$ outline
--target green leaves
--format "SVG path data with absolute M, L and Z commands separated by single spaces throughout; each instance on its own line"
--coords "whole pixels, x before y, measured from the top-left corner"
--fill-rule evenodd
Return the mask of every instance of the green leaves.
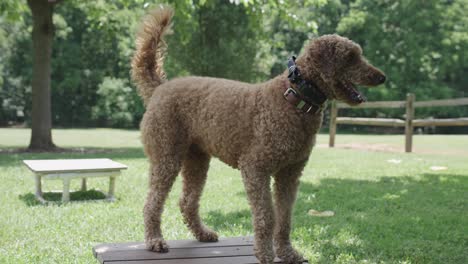
M 362 30 L 365 25 L 367 17 L 367 13 L 363 11 L 352 9 L 348 14 L 348 15 L 342 18 L 338 25 L 336 29 L 337 32 L 341 34 L 345 34 L 350 32 Z
M 143 108 L 136 92 L 129 84 L 128 80 L 109 77 L 104 77 L 104 78 L 97 91 L 99 98 L 96 105 L 92 109 L 92 116 L 94 120 L 97 120 L 100 126 L 127 127 L 132 127 L 136 126 L 143 113 Z
M 22 16 L 24 12 L 26 12 L 28 9 L 26 2 L 27 1 L 19 0 L 21 1 L 15 0 L 2 0 L 0 3 L 0 19 L 5 19 L 11 22 L 17 21 L 21 21 L 23 18 Z
M 56 5 L 54 19 L 56 29 L 54 42 L 52 88 L 54 119 L 55 124 L 66 125 L 85 125 L 96 122 L 92 109 L 104 95 L 97 94 L 98 88 L 106 76 L 126 81 L 126 85 L 132 87 L 129 77 L 129 62 L 134 50 L 134 33 L 141 18 L 150 8 L 161 3 L 171 4 L 175 10 L 173 35 L 168 36 L 168 54 L 164 68 L 170 78 L 186 75 L 205 75 L 229 78 L 253 82 L 262 81 L 285 71 L 285 59 L 294 54 L 298 54 L 309 39 L 325 34 L 336 33 L 346 36 L 362 45 L 365 56 L 374 64 L 382 68 L 388 76 L 387 89 L 374 89 L 365 91 L 370 100 L 401 100 L 407 92 L 414 92 L 419 100 L 468 96 L 468 15 L 468 0 L 439 1 L 435 0 L 421 1 L 358 0 L 354 1 L 334 0 L 179 0 L 152 1 L 144 0 L 119 0 L 73 1 L 69 0 Z M 31 69 L 30 12 L 25 1 L 3 0 L 0 4 L 0 103 L 8 101 L 10 106 L 24 108 L 27 116 Z M 442 114 L 466 115 L 468 110 L 449 110 Z
M 467 21 L 461 13 L 468 12 L 467 0 L 444 2 L 433 0 L 421 2 L 417 1 L 407 1 L 401 2 L 387 1 L 359 0 L 350 5 L 350 10 L 342 18 L 337 26 L 337 31 L 360 43 L 363 47 L 365 55 L 374 63 L 383 68 L 389 78 L 388 87 L 395 87 L 387 98 L 378 98 L 373 96 L 378 92 L 369 91 L 370 99 L 402 99 L 407 92 L 414 92 L 419 99 L 442 98 L 462 96 L 467 83 L 463 81 L 461 70 L 467 70 L 466 64 L 459 61 L 467 47 L 466 42 L 462 40 L 468 33 L 468 27 L 459 27 Z M 456 42 L 461 44 L 458 49 L 453 47 Z

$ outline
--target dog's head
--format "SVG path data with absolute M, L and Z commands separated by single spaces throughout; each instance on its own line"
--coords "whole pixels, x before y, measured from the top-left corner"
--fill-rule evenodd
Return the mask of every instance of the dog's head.
M 346 38 L 336 35 L 326 35 L 312 40 L 306 48 L 301 60 L 300 69 L 307 79 L 307 75 L 313 79 L 319 78 L 320 87 L 327 96 L 331 99 L 336 99 L 351 105 L 356 105 L 365 101 L 365 97 L 357 90 L 356 85 L 371 86 L 376 86 L 384 83 L 386 78 L 383 72 L 370 64 L 367 61 L 363 56 L 361 47 L 357 44 Z

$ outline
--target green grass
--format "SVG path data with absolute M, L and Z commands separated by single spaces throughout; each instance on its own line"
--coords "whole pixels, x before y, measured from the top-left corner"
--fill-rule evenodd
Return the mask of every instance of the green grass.
M 439 136 L 415 136 L 416 150 L 425 150 L 414 154 L 377 152 L 363 150 L 316 148 L 305 170 L 294 212 L 293 242 L 312 263 L 468 263 L 468 136 Z M 68 153 L 0 153 L 0 263 L 95 263 L 90 247 L 100 242 L 143 241 L 143 227 L 142 210 L 147 187 L 147 162 L 142 152 L 137 131 L 101 129 L 54 130 L 54 140 L 60 147 L 74 147 L 101 148 L 92 154 Z M 21 163 L 22 159 L 65 158 L 93 158 L 107 157 L 130 166 L 117 181 L 116 189 L 117 201 L 113 203 L 90 200 L 99 197 L 98 192 L 76 193 L 72 195 L 73 202 L 66 204 L 55 202 L 48 205 L 36 204 L 32 195 L 34 184 L 32 175 Z M 204 221 L 222 236 L 239 236 L 252 234 L 251 217 L 239 173 L 218 161 L 212 160 L 209 178 L 202 200 L 201 211 Z M 192 237 L 183 224 L 177 204 L 181 187 L 179 178 L 170 195 L 163 218 L 163 230 L 167 239 L 186 239 Z M 337 144 L 388 144 L 403 149 L 403 136 L 337 135 Z M 0 150 L 24 147 L 29 139 L 29 131 L 22 129 L 0 129 Z M 335 211 L 336 215 L 328 218 L 317 218 L 306 215 L 310 209 Z M 104 179 L 90 179 L 88 187 L 106 190 L 108 182 Z M 60 181 L 46 181 L 43 188 L 47 191 L 61 189 Z M 446 166 L 448 170 L 432 171 L 430 166 Z M 320 135 L 318 144 L 325 144 L 328 136 Z M 79 189 L 80 183 L 72 180 L 72 189 Z M 60 197 L 51 193 L 47 198 L 58 201 Z M 400 164 L 390 163 L 391 159 L 401 160 Z

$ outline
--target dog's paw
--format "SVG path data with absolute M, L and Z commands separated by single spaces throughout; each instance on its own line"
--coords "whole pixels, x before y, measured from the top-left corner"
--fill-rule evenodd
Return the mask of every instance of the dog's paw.
M 259 248 L 257 243 L 254 249 L 256 258 L 259 260 L 260 264 L 273 264 L 274 262 L 274 258 L 275 254 L 274 253 L 273 248 L 270 243 L 265 242 L 265 243 L 261 245 L 259 245 L 263 247 Z
M 262 254 L 256 254 L 256 256 L 260 264 L 273 264 L 274 262 L 274 256 L 269 254 L 268 255 Z
M 303 256 L 293 248 L 289 246 L 290 247 L 278 248 L 277 247 L 276 253 L 277 257 L 281 259 L 284 263 L 293 264 L 302 264 L 305 260 Z
M 204 229 L 202 232 L 198 233 L 196 237 L 198 241 L 203 242 L 216 242 L 218 241 L 218 237 L 217 233 L 209 229 L 205 228 Z
M 167 244 L 163 238 L 154 238 L 145 241 L 146 247 L 149 250 L 154 252 L 165 253 L 169 251 L 168 245 Z

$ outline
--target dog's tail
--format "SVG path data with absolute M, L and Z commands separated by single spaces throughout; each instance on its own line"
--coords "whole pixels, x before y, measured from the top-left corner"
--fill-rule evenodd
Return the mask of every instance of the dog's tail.
M 163 67 L 164 56 L 166 48 L 166 44 L 163 38 L 165 34 L 170 33 L 171 29 L 171 21 L 173 14 L 173 10 L 168 6 L 160 6 L 149 13 L 143 20 L 141 24 L 141 27 L 136 37 L 136 51 L 133 57 L 131 65 L 132 68 L 131 72 L 132 78 L 136 85 L 140 96 L 142 97 L 144 105 L 147 106 L 155 88 L 166 81 L 166 76 Z

